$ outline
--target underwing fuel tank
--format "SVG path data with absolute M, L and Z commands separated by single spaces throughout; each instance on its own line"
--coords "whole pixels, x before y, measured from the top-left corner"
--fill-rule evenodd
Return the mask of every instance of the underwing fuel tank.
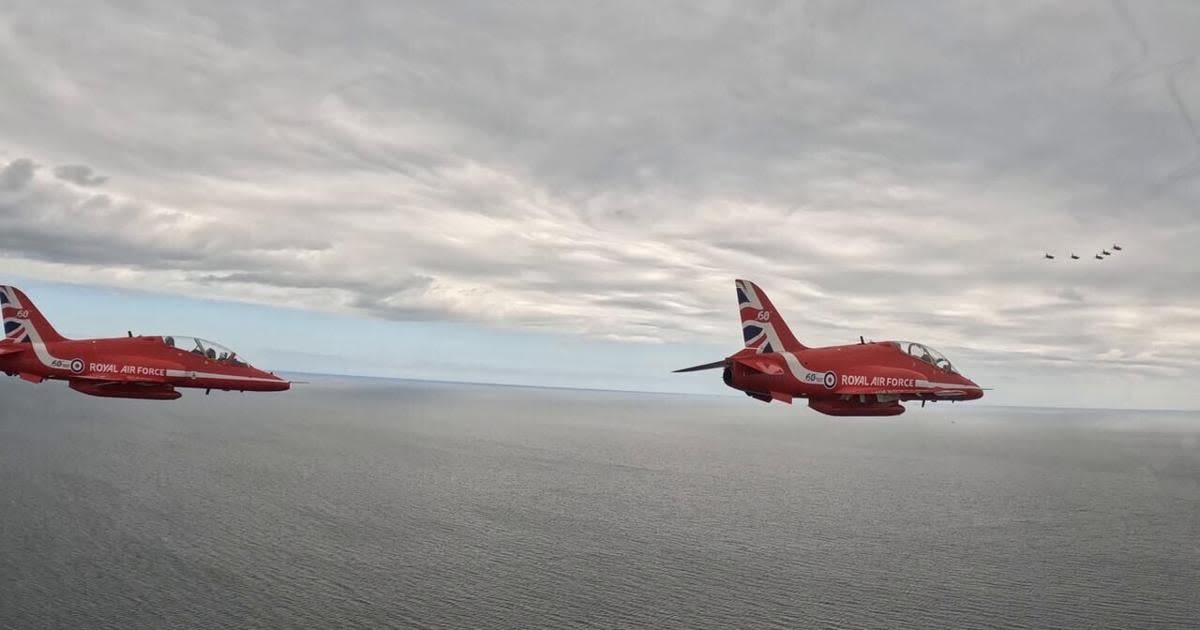
M 820 413 L 832 416 L 896 416 L 904 413 L 906 407 L 894 401 L 886 402 L 862 402 L 850 400 L 841 400 L 813 399 L 808 402 L 810 408 Z
M 87 382 L 78 380 L 70 380 L 69 387 L 74 390 L 89 395 L 101 397 L 158 400 L 174 400 L 181 397 L 181 393 L 168 385 L 151 386 L 130 384 L 98 383 Z

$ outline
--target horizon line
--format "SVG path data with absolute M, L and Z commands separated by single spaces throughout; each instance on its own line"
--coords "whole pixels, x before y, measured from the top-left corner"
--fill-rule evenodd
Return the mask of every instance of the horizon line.
M 276 370 L 277 373 L 329 378 L 342 378 L 396 381 L 450 385 L 464 385 L 498 387 L 589 392 L 693 397 L 721 398 L 736 399 L 734 395 L 715 393 L 670 392 L 645 390 L 574 386 L 525 384 L 479 381 L 430 379 L 398 376 L 384 376 L 314 372 L 308 372 L 296 370 Z M 1200 409 L 1170 408 L 1134 408 L 1061 406 L 1020 404 L 982 403 L 970 407 L 990 409 L 1029 409 L 1067 411 L 1116 411 L 1137 412 L 1200 413 Z

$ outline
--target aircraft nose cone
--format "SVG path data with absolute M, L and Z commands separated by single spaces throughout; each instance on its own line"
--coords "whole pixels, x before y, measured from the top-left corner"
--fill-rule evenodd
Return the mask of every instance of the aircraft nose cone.
M 965 379 L 972 389 L 967 389 L 967 400 L 973 400 L 978 399 L 983 397 L 983 389 L 973 381 L 969 379 Z
M 290 390 L 291 382 L 272 373 L 266 372 L 261 372 L 261 378 L 262 378 L 268 381 L 268 382 L 263 383 L 263 391 L 285 391 Z

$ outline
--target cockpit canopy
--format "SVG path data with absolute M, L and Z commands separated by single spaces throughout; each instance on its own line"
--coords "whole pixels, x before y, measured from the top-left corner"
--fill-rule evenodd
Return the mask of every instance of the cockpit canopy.
M 934 349 L 919 343 L 906 341 L 895 341 L 890 343 L 896 344 L 899 349 L 912 357 L 945 371 L 957 374 L 957 370 L 953 366 L 949 360 L 941 353 Z
M 211 360 L 248 368 L 248 363 L 234 351 L 214 342 L 188 336 L 169 335 L 162 337 L 163 343 L 168 346 L 205 357 Z

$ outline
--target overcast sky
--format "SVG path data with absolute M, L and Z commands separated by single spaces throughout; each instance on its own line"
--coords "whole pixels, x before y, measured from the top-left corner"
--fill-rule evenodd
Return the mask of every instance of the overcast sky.
M 0 17 L 0 264 L 5 276 L 289 307 L 418 326 L 454 322 L 499 336 L 551 333 L 645 357 L 658 347 L 735 348 L 739 339 L 731 280 L 747 276 L 765 287 L 803 341 L 816 346 L 869 338 L 916 338 L 946 352 L 968 375 L 1008 392 L 993 399 L 1023 403 L 1200 407 L 1200 221 L 1200 2 L 921 2 L 384 2 L 292 3 L 7 1 Z M 707 374 L 684 377 L 683 389 L 722 387 Z M 1103 262 L 1091 257 L 1116 241 L 1126 249 Z

